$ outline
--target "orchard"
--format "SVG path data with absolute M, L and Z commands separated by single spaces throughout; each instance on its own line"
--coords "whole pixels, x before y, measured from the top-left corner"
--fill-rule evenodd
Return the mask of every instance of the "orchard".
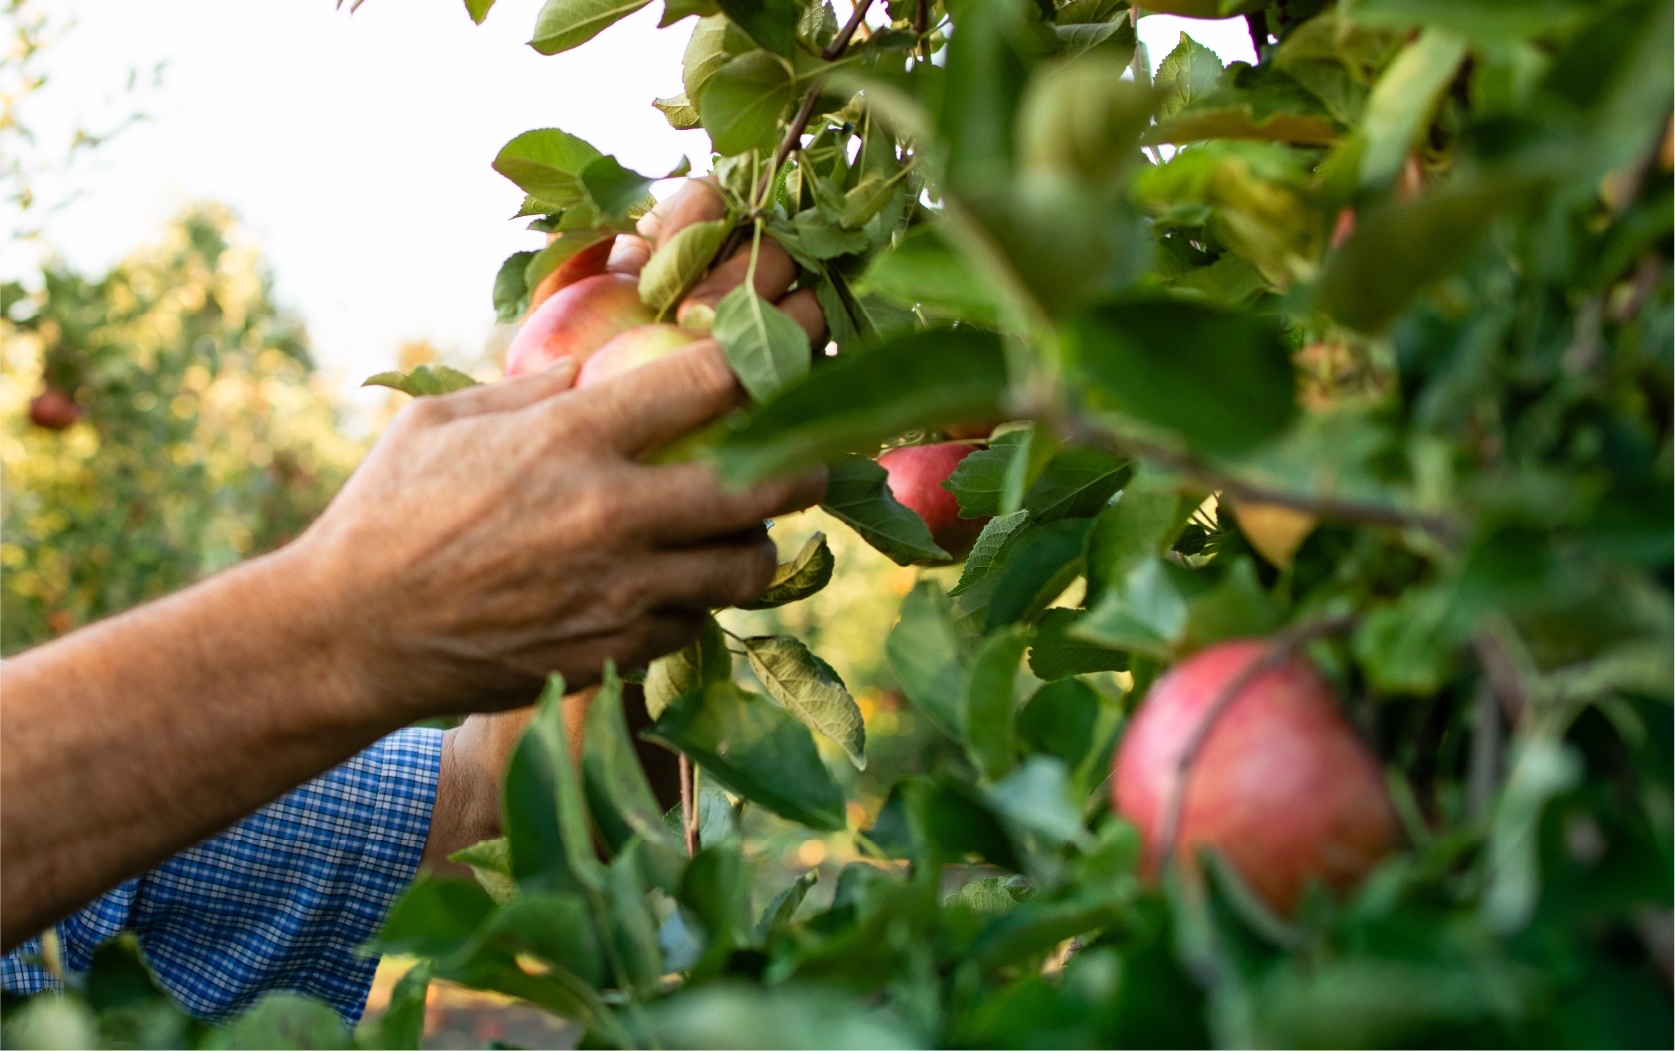
M 373 948 L 420 958 L 362 1042 L 414 1047 L 429 981 L 506 993 L 575 1022 L 587 1047 L 1670 1046 L 1672 1030 L 1672 238 L 1671 10 L 1669 3 L 1174 0 L 1141 10 L 1119 0 L 859 0 L 848 10 L 801 0 L 663 0 L 663 31 L 690 33 L 679 96 L 651 100 L 674 126 L 708 132 L 711 173 L 655 203 L 650 175 L 555 127 L 510 140 L 492 165 L 522 190 L 532 244 L 485 278 L 501 321 L 520 324 L 505 361 L 510 376 L 573 358 L 587 387 L 705 338 L 719 342 L 746 395 L 731 415 L 651 455 L 704 461 L 737 486 L 824 463 L 827 514 L 916 577 L 895 621 L 877 623 L 896 690 L 929 731 L 921 759 L 869 806 L 849 788 L 868 761 L 867 717 L 835 668 L 795 635 L 738 635 L 726 610 L 686 649 L 572 695 L 555 676 L 504 777 L 505 836 L 462 853 L 478 880 L 418 879 Z M 777 881 L 741 829 L 753 819 L 847 842 L 855 859 L 823 888 L 816 871 Z M 771 525 L 786 561 L 753 610 L 807 601 L 834 579 L 833 544 L 792 515 Z M 1244 18 L 1258 62 L 1226 65 L 1187 34 L 1167 56 L 1148 55 L 1135 26 L 1155 12 Z M 556 62 L 644 4 L 546 0 L 530 44 Z M 476 382 L 440 365 L 370 379 L 422 397 Z M 42 428 L 75 422 L 49 389 L 36 402 Z

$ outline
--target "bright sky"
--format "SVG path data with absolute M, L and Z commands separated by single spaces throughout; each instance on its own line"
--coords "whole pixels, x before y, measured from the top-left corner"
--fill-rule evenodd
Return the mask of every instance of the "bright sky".
M 49 86 L 30 100 L 25 119 L 51 144 L 80 120 L 98 128 L 132 67 L 146 71 L 165 61 L 161 86 L 138 95 L 150 118 L 79 161 L 70 178 L 82 195 L 45 223 L 49 242 L 72 264 L 91 271 L 107 266 L 147 239 L 190 199 L 214 199 L 232 206 L 261 243 L 275 273 L 277 298 L 307 321 L 321 365 L 353 381 L 392 366 L 400 342 L 424 338 L 469 361 L 494 333 L 489 289 L 503 257 L 541 242 L 510 219 L 522 194 L 488 166 L 502 143 L 530 128 L 558 126 L 647 173 L 671 169 L 683 154 L 707 168 L 707 135 L 672 130 L 650 100 L 680 92 L 679 61 L 693 22 L 656 30 L 662 4 L 654 3 L 577 50 L 548 58 L 525 46 L 540 0 L 499 0 L 482 27 L 471 25 L 460 0 L 369 0 L 353 15 L 321 0 L 74 0 L 78 26 L 49 54 Z M 1227 61 L 1254 59 L 1243 19 L 1212 23 L 1151 15 L 1139 27 L 1155 64 L 1176 44 L 1183 27 Z M 32 257 L 10 243 L 0 253 L 0 276 L 15 278 Z

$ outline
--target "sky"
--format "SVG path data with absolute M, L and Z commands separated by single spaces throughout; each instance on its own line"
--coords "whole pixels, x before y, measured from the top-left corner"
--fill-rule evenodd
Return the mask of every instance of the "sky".
M 355 13 L 321 0 L 43 0 L 47 10 L 72 13 L 77 23 L 47 55 L 48 85 L 27 101 L 24 117 L 48 149 L 82 123 L 97 130 L 137 102 L 148 117 L 82 158 L 43 197 L 77 196 L 45 220 L 45 242 L 76 268 L 101 271 L 150 238 L 190 200 L 216 200 L 232 207 L 267 255 L 279 302 L 307 322 L 319 363 L 351 386 L 367 374 L 393 367 L 401 342 L 428 339 L 453 359 L 469 363 L 496 334 L 489 288 L 503 257 L 543 242 L 511 217 L 522 193 L 489 167 L 501 144 L 527 129 L 560 126 L 644 173 L 671 170 L 684 154 L 701 170 L 710 151 L 704 132 L 672 130 L 650 100 L 680 92 L 680 62 L 692 21 L 655 29 L 662 5 L 655 2 L 574 51 L 548 58 L 526 46 L 540 0 L 499 0 L 482 26 L 472 26 L 460 0 L 366 0 Z M 1187 30 L 1226 61 L 1254 59 L 1243 19 L 1211 22 L 1150 15 L 1139 24 L 1155 65 Z M 9 238 L 0 253 L 0 278 L 16 278 L 34 262 L 33 251 Z M 130 69 L 141 72 L 137 91 L 123 95 Z

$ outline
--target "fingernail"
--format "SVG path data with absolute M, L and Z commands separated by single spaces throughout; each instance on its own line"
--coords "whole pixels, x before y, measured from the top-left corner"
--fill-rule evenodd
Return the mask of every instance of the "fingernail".
M 546 367 L 543 371 L 550 373 L 573 372 L 577 369 L 577 363 L 572 356 L 566 355 L 557 359 Z

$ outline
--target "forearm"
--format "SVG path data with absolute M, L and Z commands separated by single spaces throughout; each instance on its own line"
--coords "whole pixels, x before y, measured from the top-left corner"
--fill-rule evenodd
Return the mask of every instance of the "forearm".
M 251 562 L 180 593 L 31 651 L 0 669 L 0 916 L 4 946 L 10 948 L 113 885 L 198 841 L 363 748 L 413 716 L 385 699 L 359 667 L 334 612 L 306 578 L 307 559 L 290 550 Z

